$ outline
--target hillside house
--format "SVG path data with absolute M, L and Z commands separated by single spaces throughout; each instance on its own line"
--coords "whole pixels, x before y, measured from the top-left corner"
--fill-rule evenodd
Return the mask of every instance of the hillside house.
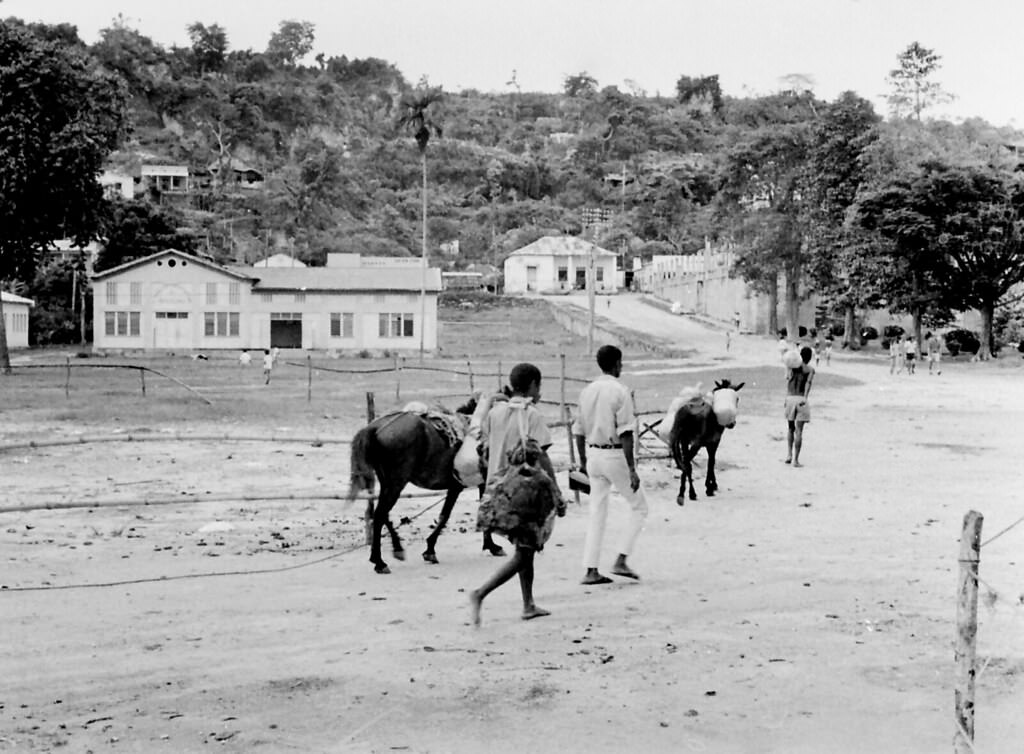
M 418 351 L 422 327 L 425 350 L 434 351 L 437 346 L 437 295 L 441 288 L 440 269 L 423 269 L 421 259 L 362 257 L 357 254 L 329 254 L 326 267 L 280 267 L 224 266 L 175 250 L 168 250 L 92 275 L 95 351 L 155 350 L 160 351 L 285 348 L 346 351 Z M 420 286 L 425 286 L 424 313 L 421 321 Z
M 571 236 L 546 236 L 510 254 L 504 262 L 504 288 L 506 293 L 565 293 L 575 290 L 586 290 L 588 265 L 593 261 L 596 293 L 613 293 L 617 291 L 617 255 L 580 238 Z
M 29 312 L 35 301 L 4 291 L 0 291 L 2 298 L 4 325 L 6 330 L 8 348 L 27 348 L 29 344 Z
M 187 166 L 181 165 L 143 165 L 140 169 L 140 177 L 143 190 L 152 188 L 162 193 L 185 194 L 189 192 L 191 187 L 189 170 Z

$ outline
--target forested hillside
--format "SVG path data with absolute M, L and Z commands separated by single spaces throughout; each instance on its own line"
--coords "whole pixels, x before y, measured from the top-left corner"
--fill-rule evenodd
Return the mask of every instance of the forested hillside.
M 781 293 L 790 305 L 814 291 L 850 323 L 858 308 L 883 306 L 915 315 L 916 324 L 941 321 L 960 308 L 975 307 L 989 316 L 1024 272 L 1021 256 L 1020 133 L 976 119 L 957 124 L 929 119 L 931 108 L 946 96 L 934 79 L 941 57 L 915 43 L 897 55 L 888 81 L 890 117 L 884 121 L 869 101 L 850 91 L 827 103 L 801 77 L 789 77 L 775 93 L 739 98 L 722 93 L 717 76 L 680 71 L 675 92 L 654 96 L 634 86 L 625 92 L 581 72 L 565 77 L 562 92 L 520 92 L 513 74 L 506 92 L 444 92 L 427 81 L 409 82 L 394 65 L 382 59 L 348 59 L 342 50 L 316 53 L 316 28 L 303 21 L 282 21 L 262 51 L 232 49 L 229 29 L 190 24 L 188 47 L 164 47 L 117 18 L 92 45 L 80 41 L 73 27 L 26 26 L 39 39 L 56 40 L 122 81 L 127 98 L 129 130 L 106 164 L 111 171 L 138 175 L 144 164 L 188 165 L 195 182 L 187 197 L 150 193 L 105 207 L 99 235 L 106 241 L 100 267 L 171 245 L 210 254 L 220 261 L 250 261 L 283 249 L 314 265 L 332 251 L 385 255 L 420 254 L 424 193 L 430 258 L 458 267 L 474 262 L 500 263 L 505 254 L 547 233 L 587 234 L 625 258 L 691 253 L 710 240 L 735 245 L 736 271 L 757 290 Z M 231 168 L 253 170 L 262 180 L 247 186 L 230 180 Z M 994 241 L 993 221 L 1006 232 Z

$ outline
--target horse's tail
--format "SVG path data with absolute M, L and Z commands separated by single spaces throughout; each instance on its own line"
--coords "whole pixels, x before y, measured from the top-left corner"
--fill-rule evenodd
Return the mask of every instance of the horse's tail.
M 374 490 L 375 473 L 371 463 L 371 456 L 373 448 L 376 443 L 376 430 L 371 424 L 357 431 L 351 442 L 350 461 L 350 484 L 348 497 L 350 502 L 354 500 L 361 490 Z

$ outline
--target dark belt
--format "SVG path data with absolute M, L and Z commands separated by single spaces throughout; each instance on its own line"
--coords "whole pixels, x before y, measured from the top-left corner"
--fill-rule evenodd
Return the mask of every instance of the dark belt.
M 619 444 L 589 444 L 589 447 L 599 449 L 621 449 L 623 445 Z

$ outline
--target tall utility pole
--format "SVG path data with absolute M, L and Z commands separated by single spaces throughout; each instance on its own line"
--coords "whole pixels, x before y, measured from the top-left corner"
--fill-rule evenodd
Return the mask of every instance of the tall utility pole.
M 594 350 L 595 312 L 595 295 L 596 277 L 595 264 L 596 246 L 593 242 L 596 235 L 593 224 L 590 231 L 591 240 L 591 246 L 588 254 L 586 283 L 588 296 L 589 322 L 588 330 L 587 349 L 588 354 L 592 354 Z
M 425 292 L 428 260 L 427 259 L 427 177 L 426 156 L 424 151 L 422 155 L 422 221 L 421 274 L 420 309 L 420 321 L 419 328 L 420 332 L 419 355 L 420 362 L 423 363 L 425 344 Z

